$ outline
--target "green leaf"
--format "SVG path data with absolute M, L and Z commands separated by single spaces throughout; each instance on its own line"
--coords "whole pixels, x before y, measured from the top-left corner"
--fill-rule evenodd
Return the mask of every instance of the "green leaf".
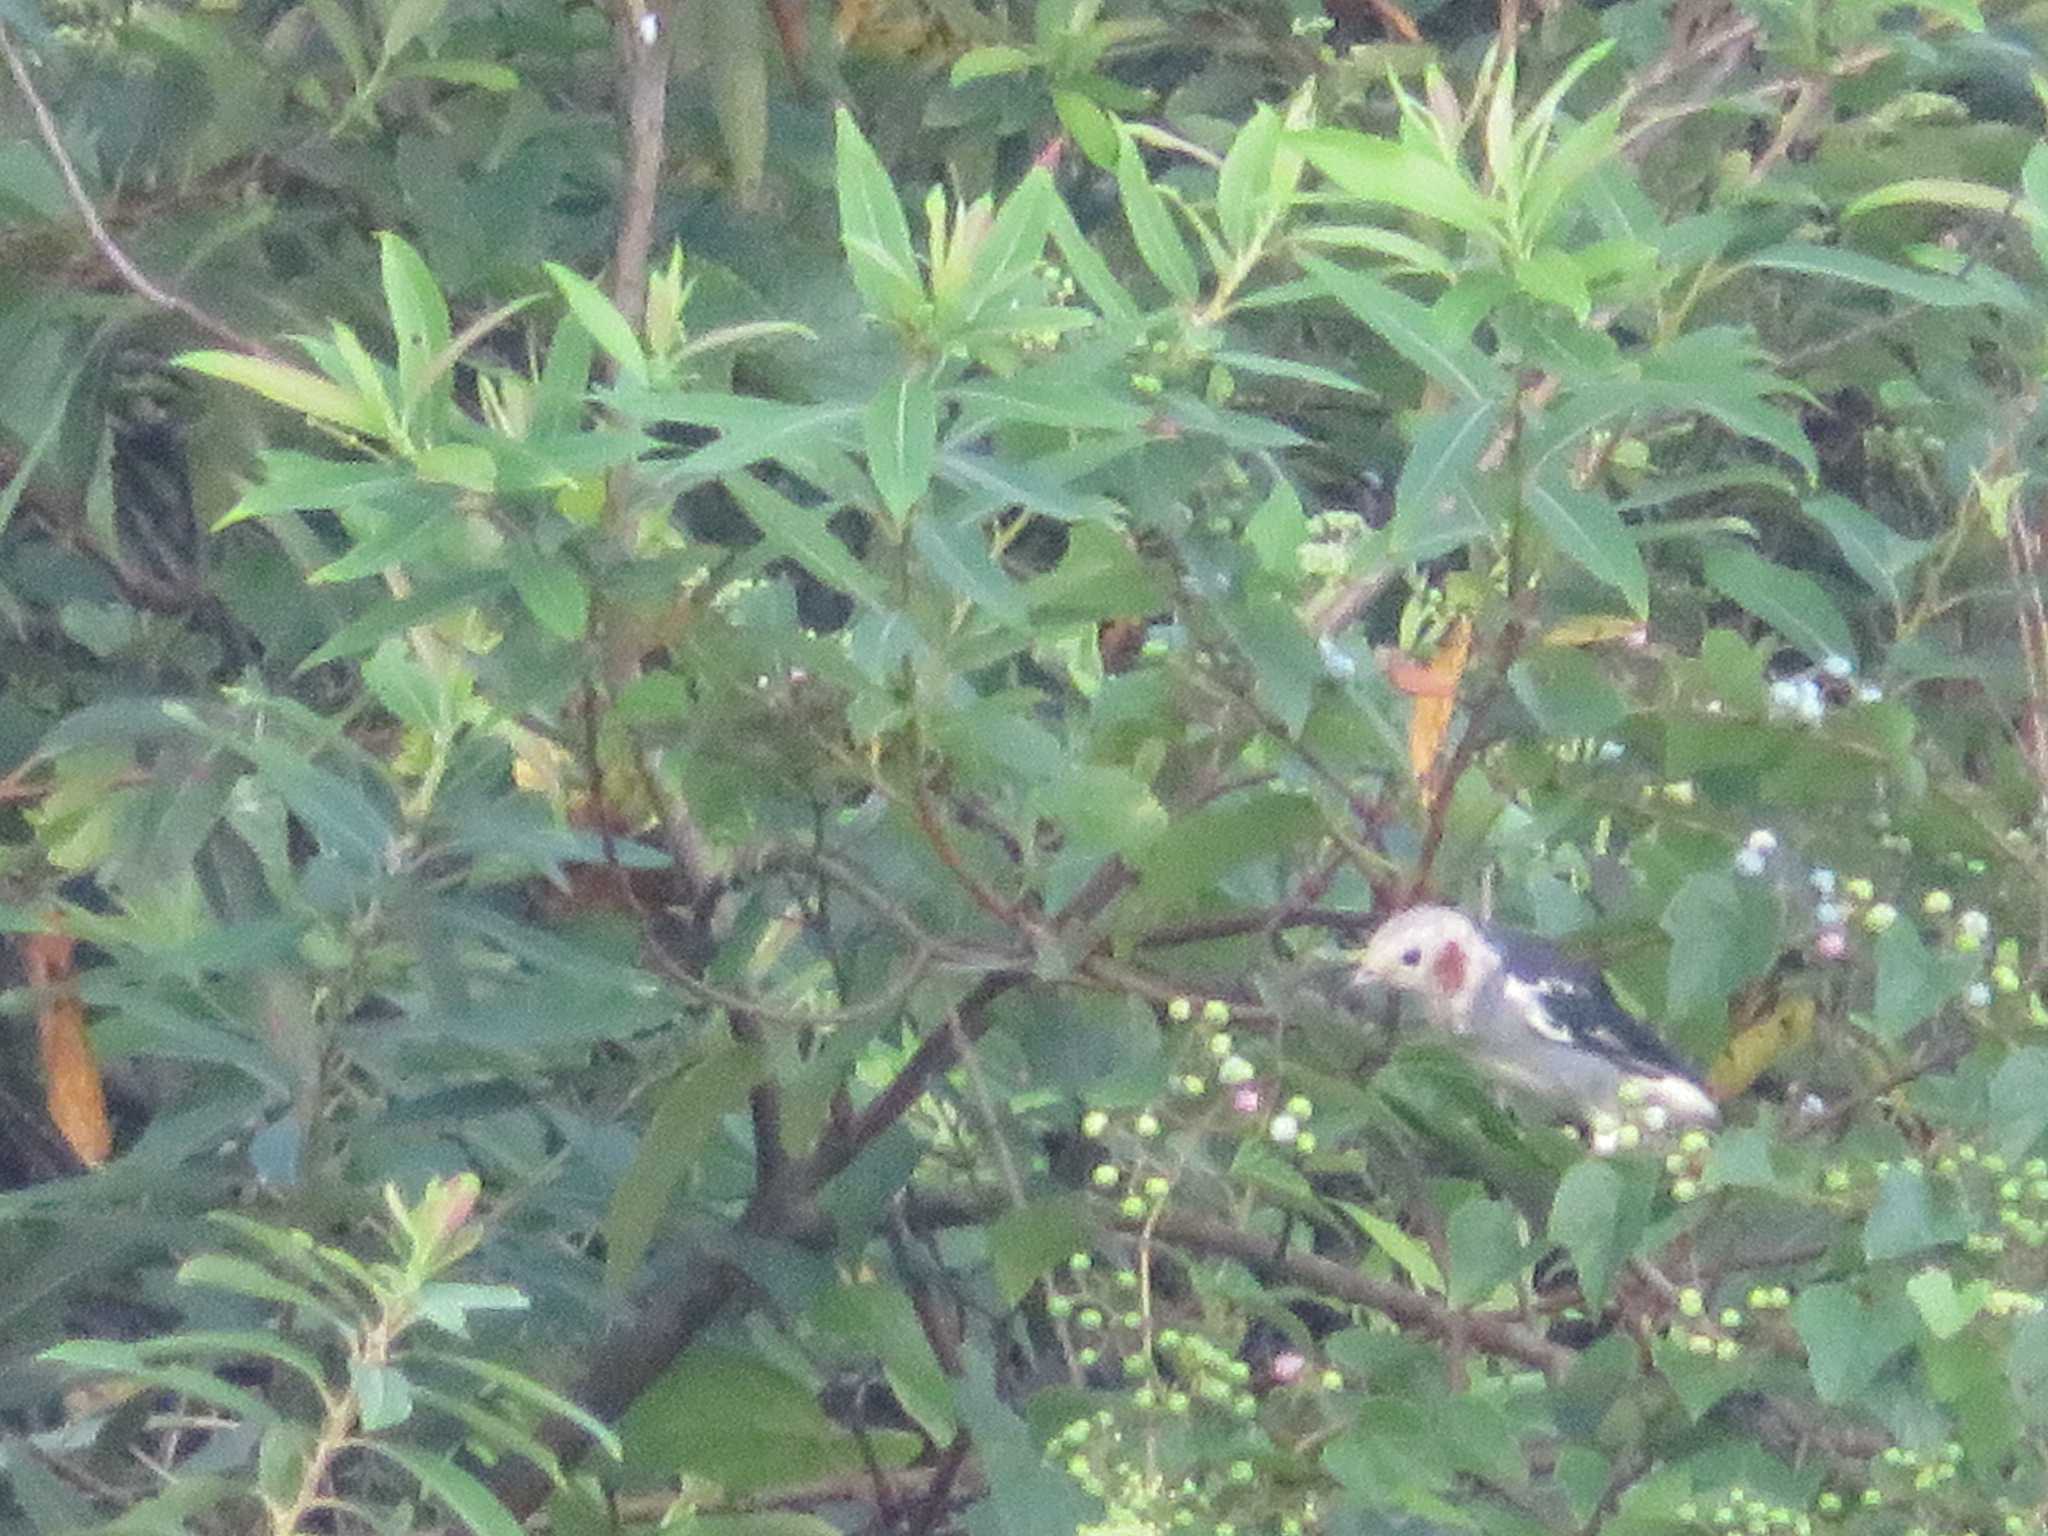
M 1004 1212 L 988 1228 L 988 1249 L 998 1295 L 1004 1307 L 1014 1307 L 1033 1286 L 1076 1253 L 1091 1250 L 1097 1236 L 1080 1197 L 1064 1196 L 1031 1201 Z
M 1548 1235 L 1552 1241 L 1562 1244 L 1573 1258 L 1589 1308 L 1602 1307 L 1615 1271 L 1628 1256 L 1627 1239 L 1622 1229 L 1623 1188 L 1620 1173 L 1606 1161 L 1584 1160 L 1572 1166 L 1559 1185 L 1549 1218 Z
M 872 312 L 901 322 L 912 317 L 924 302 L 925 291 L 913 250 L 908 223 L 892 181 L 850 113 L 842 106 L 837 110 L 836 188 L 842 240 L 854 282 Z
M 1967 985 L 1978 967 L 1972 957 L 1929 949 L 1912 923 L 1902 919 L 1877 937 L 1873 945 L 1877 961 L 1877 978 L 1869 1023 L 1886 1040 L 1897 1041 L 1932 1016 Z
M 1745 548 L 1726 545 L 1706 551 L 1702 567 L 1709 586 L 1771 626 L 1782 638 L 1817 662 L 1838 655 L 1855 664 L 1858 655 L 1848 625 L 1824 588 L 1806 574 L 1780 566 Z
M 615 1460 L 621 1457 L 620 1443 L 611 1428 L 574 1401 L 511 1368 L 467 1354 L 420 1347 L 408 1349 L 408 1360 L 432 1363 L 466 1372 L 513 1396 L 518 1397 L 548 1414 L 556 1415 L 576 1424 Z
M 600 349 L 612 358 L 624 380 L 643 387 L 648 383 L 647 358 L 631 326 L 607 296 L 587 278 L 556 262 L 544 262 L 542 266 L 561 292 L 572 315 Z
M 757 199 L 765 170 L 769 133 L 769 85 L 770 55 L 777 49 L 766 8 L 754 0 L 703 0 L 697 9 L 713 111 L 732 180 L 733 195 L 741 208 L 751 208 Z
M 1122 151 L 1120 138 L 1121 126 L 1116 118 L 1086 94 L 1077 90 L 1056 88 L 1051 93 L 1056 117 L 1090 162 L 1105 170 L 1114 170 L 1118 167 Z
M 300 368 L 232 352 L 202 350 L 185 353 L 174 359 L 175 365 L 240 386 L 269 400 L 312 417 L 372 437 L 383 437 L 384 423 L 381 414 L 359 394 L 323 376 Z
M 348 1363 L 351 1384 L 358 1400 L 361 1429 L 373 1433 L 403 1423 L 412 1416 L 413 1401 L 410 1383 L 397 1367 L 387 1364 L 376 1364 L 354 1358 Z
M 566 556 L 543 554 L 523 539 L 514 539 L 505 546 L 507 562 L 513 585 L 525 607 L 539 624 L 563 642 L 580 640 L 585 632 L 589 614 L 589 593 L 579 572 Z
M 1243 255 L 1251 250 L 1272 207 L 1275 189 L 1275 165 L 1283 129 L 1281 118 L 1269 105 L 1255 102 L 1252 116 L 1239 128 L 1218 174 L 1216 213 L 1225 243 L 1234 254 Z
M 1500 429 L 1502 406 L 1497 400 L 1480 396 L 1426 416 L 1416 428 L 1396 487 L 1395 510 L 1386 530 L 1387 558 L 1396 564 L 1431 560 L 1490 532 L 1471 495 L 1471 481 L 1480 457 Z
M 522 1527 L 483 1483 L 447 1456 L 437 1455 L 383 1438 L 371 1438 L 362 1443 L 407 1470 L 427 1494 L 436 1500 L 479 1536 L 522 1536 Z
M 1347 129 L 1327 128 L 1292 132 L 1286 138 L 1318 170 L 1347 193 L 1366 202 L 1391 205 L 1447 224 L 1490 243 L 1500 243 L 1503 209 L 1479 192 L 1460 167 L 1396 143 Z
M 185 1261 L 176 1273 L 179 1284 L 208 1286 L 306 1311 L 331 1323 L 344 1337 L 353 1334 L 353 1323 L 319 1296 L 301 1286 L 288 1282 L 249 1260 L 229 1255 L 213 1253 L 197 1255 Z
M 1255 861 L 1285 858 L 1321 830 L 1322 822 L 1312 800 L 1302 795 L 1255 792 L 1219 801 L 1180 819 L 1147 845 L 1137 860 L 1147 908 L 1153 915 L 1199 905 L 1211 887 L 1228 872 Z
M 1875 1307 L 1867 1305 L 1847 1284 L 1821 1283 L 1801 1288 L 1791 1310 L 1790 1318 L 1805 1348 L 1816 1393 L 1823 1402 L 1834 1404 L 1854 1401 L 1864 1394 L 1887 1361 L 1913 1341 L 1917 1329 L 1913 1309 L 1896 1295 Z
M 438 432 L 453 389 L 447 370 L 451 335 L 449 313 L 439 285 L 419 253 L 401 237 L 388 231 L 379 235 L 383 290 L 396 339 L 400 420 L 410 422 L 421 405 L 432 401 L 420 424 L 431 434 Z
M 625 1414 L 619 1430 L 628 1468 L 640 1472 L 686 1473 L 719 1483 L 728 1496 L 741 1497 L 863 1469 L 863 1447 L 820 1408 L 816 1383 L 789 1374 L 756 1355 L 736 1348 L 700 1345 L 687 1351 Z M 922 1441 L 914 1434 L 870 1430 L 865 1439 L 877 1465 L 902 1466 L 916 1455 Z
M 1147 176 L 1141 154 L 1128 130 L 1119 129 L 1121 147 L 1116 166 L 1116 177 L 1128 225 L 1143 262 L 1172 297 L 1184 304 L 1191 304 L 1199 297 L 1200 281 L 1194 261 L 1182 239 L 1166 203 Z
M 879 612 L 889 612 L 894 608 L 880 582 L 828 528 L 829 507 L 804 508 L 778 493 L 751 472 L 726 475 L 722 482 L 761 531 L 765 542 L 773 549 L 796 560 L 820 580 L 839 588 Z
M 1354 272 L 1316 256 L 1303 255 L 1302 265 L 1330 294 L 1407 361 L 1463 400 L 1501 400 L 1508 394 L 1507 381 L 1496 366 L 1465 335 L 1456 332 L 1432 310 L 1365 274 Z
M 930 487 L 937 450 L 937 396 L 929 373 L 920 370 L 893 381 L 876 396 L 865 416 L 864 435 L 870 473 L 890 513 L 900 524 Z
M 1270 593 L 1254 592 L 1239 603 L 1219 604 L 1210 612 L 1251 666 L 1254 694 L 1260 704 L 1289 735 L 1298 734 L 1308 715 L 1316 686 L 1325 673 L 1318 649 L 1291 605 Z
M 1628 701 L 1592 657 L 1581 650 L 1553 646 L 1539 649 L 1514 665 L 1508 677 L 1514 692 L 1545 735 L 1568 738 L 1605 737 L 1627 716 Z
M 1975 1318 L 1989 1299 L 1990 1281 L 1980 1278 L 1959 1291 L 1950 1270 L 1931 1266 L 1908 1280 L 1904 1289 L 1918 1310 L 1930 1333 L 1939 1341 L 1954 1338 Z
M 1863 1239 L 1865 1258 L 1872 1263 L 1902 1257 L 1962 1241 L 1970 1228 L 1966 1213 L 1944 1192 L 1939 1200 L 1923 1173 L 1895 1165 L 1882 1176 L 1876 1201 L 1865 1224 Z
M 692 1175 L 722 1117 L 741 1108 L 763 1071 L 758 1050 L 730 1041 L 676 1075 L 660 1095 L 629 1167 L 617 1182 L 602 1227 L 606 1243 L 606 1280 L 616 1292 L 634 1283 L 645 1253 L 669 1208 L 675 1191 Z
M 820 1329 L 881 1360 L 886 1378 L 902 1406 L 936 1444 L 947 1444 L 957 1429 L 952 1406 L 953 1390 L 907 1293 L 871 1283 L 838 1286 L 823 1292 L 813 1304 L 810 1317 Z
M 1454 1210 L 1447 1225 L 1450 1271 L 1447 1299 L 1453 1307 L 1468 1307 L 1491 1296 L 1499 1285 L 1519 1271 L 1525 1258 L 1516 1209 L 1504 1201 L 1475 1197 L 1465 1201 Z
M 1990 1124 L 1996 1128 L 1996 1145 L 1998 1153 L 2013 1164 L 2030 1154 L 2043 1131 L 2048 1128 L 2048 1048 L 2026 1047 L 2012 1052 L 2000 1065 L 1989 1085 Z
M 1565 556 L 1621 593 L 1639 617 L 1648 615 L 1648 578 L 1639 547 L 1617 511 L 1604 496 L 1555 481 L 1540 480 L 1526 487 L 1526 504 L 1540 526 Z
M 430 733 L 447 725 L 447 694 L 403 642 L 388 638 L 362 666 L 363 681 L 380 704 L 403 724 Z
M 1426 1291 L 1441 1293 L 1446 1289 L 1444 1279 L 1426 1244 L 1403 1230 L 1396 1224 L 1353 1202 L 1337 1202 L 1351 1220 L 1355 1222 L 1380 1250 L 1402 1270 L 1415 1285 Z
M 992 45 L 970 49 L 954 61 L 949 78 L 954 89 L 981 79 L 1020 73 L 1036 66 L 1038 56 L 1030 50 L 1009 45 Z
M 1742 881 L 1730 871 L 1709 871 L 1690 875 L 1673 895 L 1660 918 L 1660 926 L 1673 941 L 1667 968 L 1666 1007 L 1675 1020 L 1725 1021 L 1728 1000 L 1750 982 L 1766 974 L 1776 960 L 1779 947 L 1775 899 L 1755 881 Z
M 1897 533 L 1874 516 L 1842 496 L 1830 493 L 1805 499 L 1801 509 L 1833 537 L 1847 562 L 1875 593 L 1898 608 L 1907 599 L 1902 580 L 1933 546 L 1931 541 L 1911 539 Z
M 1794 243 L 1771 247 L 1746 258 L 1753 267 L 1824 277 L 1885 291 L 1914 303 L 1941 308 L 1978 305 L 1993 301 L 1984 289 L 1957 279 L 1918 272 L 1842 247 Z M 1988 211 L 2002 211 L 2009 194 L 2001 189 L 1995 192 L 1996 207 Z
M 1064 1468 L 1049 1463 L 1039 1438 L 999 1394 L 989 1353 L 978 1342 L 966 1351 L 965 1373 L 957 1388 L 959 1416 L 972 1439 L 989 1491 L 983 1507 L 970 1511 L 961 1523 L 970 1536 L 1071 1536 L 1095 1528 L 1103 1513 L 1100 1503 L 1086 1495 Z

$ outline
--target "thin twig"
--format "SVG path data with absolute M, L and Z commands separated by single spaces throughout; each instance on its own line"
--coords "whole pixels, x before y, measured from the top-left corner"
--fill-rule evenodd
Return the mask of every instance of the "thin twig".
M 11 30 L 0 24 L 0 53 L 29 107 L 44 147 L 54 161 L 71 203 L 86 226 L 90 240 L 103 259 L 132 291 L 155 307 L 178 314 L 205 333 L 245 353 L 273 362 L 283 362 L 282 356 L 196 304 L 159 286 L 127 256 L 105 225 L 84 186 L 63 141 L 57 123 L 36 86 Z

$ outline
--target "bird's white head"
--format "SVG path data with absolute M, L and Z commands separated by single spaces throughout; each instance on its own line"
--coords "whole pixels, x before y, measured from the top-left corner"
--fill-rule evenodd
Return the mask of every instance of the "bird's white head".
M 1379 926 L 1360 955 L 1355 979 L 1360 982 L 1375 982 L 1419 995 L 1436 1008 L 1450 1005 L 1466 996 L 1480 978 L 1493 951 L 1475 921 L 1451 907 L 1426 905 L 1409 908 Z

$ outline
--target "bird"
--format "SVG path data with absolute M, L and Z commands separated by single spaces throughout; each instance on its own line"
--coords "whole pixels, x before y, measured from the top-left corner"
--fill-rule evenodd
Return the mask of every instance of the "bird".
M 1536 936 L 1482 924 L 1453 906 L 1419 905 L 1402 910 L 1379 927 L 1356 957 L 1354 986 L 1378 984 L 1418 997 L 1427 1019 L 1488 1076 L 1538 1102 L 1602 1129 L 1633 1121 L 1647 1130 L 1709 1128 L 1719 1123 L 1719 1108 L 1706 1086 L 1646 1027 L 1619 1004 L 1597 972 L 1574 963 Z

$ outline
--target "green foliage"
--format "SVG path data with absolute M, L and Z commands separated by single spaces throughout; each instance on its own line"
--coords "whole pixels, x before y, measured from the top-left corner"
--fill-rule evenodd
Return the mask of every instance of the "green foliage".
M 1510 47 L 1457 7 L 1374 8 L 1403 43 L 1329 39 L 1322 12 L 1083 3 L 841 5 L 829 43 L 796 6 L 592 10 L 321 3 L 275 13 L 9 7 L 1 20 L 110 234 L 86 226 L 31 112 L 0 152 L 0 213 L 15 256 L 0 304 L 0 923 L 24 957 L 55 928 L 85 943 L 81 965 L 10 976 L 0 1132 L 0 1520 L 10 1531 L 515 1528 L 542 1505 L 560 1529 L 1036 1531 L 1922 1532 L 2037 1528 L 2048 1412 L 2048 993 L 2042 989 L 2048 650 L 2035 535 L 2048 175 L 2028 73 L 2039 18 L 1957 4 L 1852 10 L 1773 0 L 1687 28 L 1648 1 L 1549 7 Z M 1557 1128 L 1349 981 L 1348 949 L 1390 907 L 1427 894 L 1560 939 L 1702 1070 L 1728 1050 L 1757 1079 L 1714 1132 L 1664 1133 L 1650 1116 Z M 105 1069 L 116 1154 L 88 1172 L 43 1109 Z M 662 165 L 608 109 L 659 100 L 675 51 Z M 101 1066 L 53 1045 L 75 1000 Z M 138 286 L 108 242 L 207 320 Z

